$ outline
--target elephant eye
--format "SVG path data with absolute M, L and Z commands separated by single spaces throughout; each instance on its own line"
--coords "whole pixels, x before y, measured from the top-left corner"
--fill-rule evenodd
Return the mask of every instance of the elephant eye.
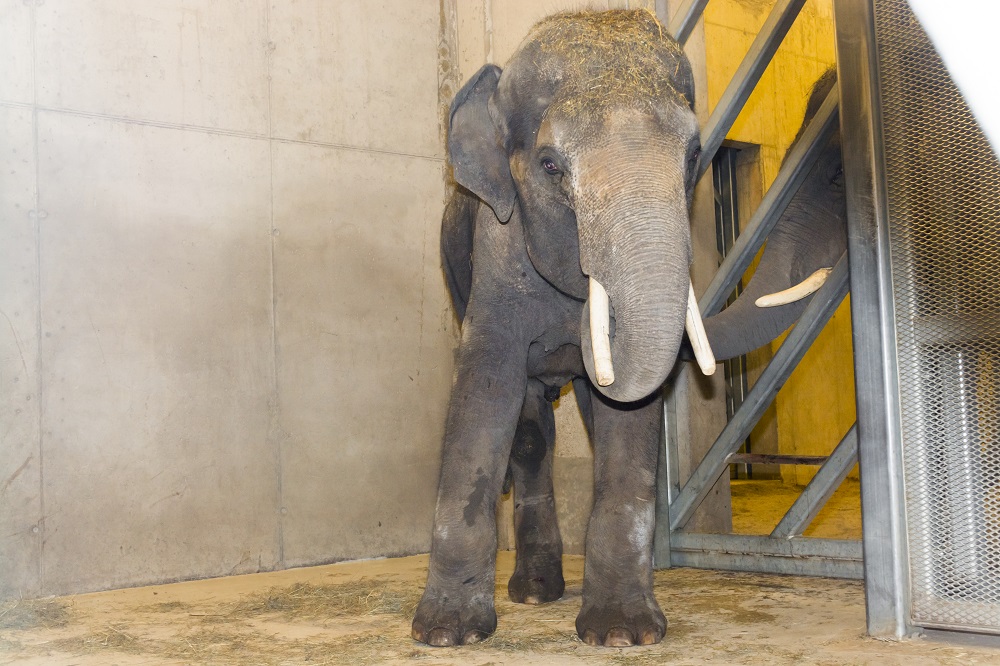
M 556 175 L 560 173 L 559 168 L 553 160 L 549 158 L 543 158 L 541 161 L 541 166 L 548 174 L 552 175 Z

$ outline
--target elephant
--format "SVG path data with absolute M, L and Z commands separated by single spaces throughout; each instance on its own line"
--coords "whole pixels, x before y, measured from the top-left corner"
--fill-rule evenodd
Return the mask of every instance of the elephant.
M 594 504 L 587 528 L 582 606 L 575 623 L 578 635 L 586 644 L 612 646 L 649 645 L 663 640 L 667 622 L 653 594 L 653 539 L 656 469 L 662 422 L 661 387 L 676 364 L 685 332 L 697 348 L 701 318 L 692 314 L 690 208 L 700 160 L 699 128 L 694 112 L 694 78 L 686 55 L 651 13 L 645 11 L 617 10 L 554 15 L 537 23 L 504 68 L 486 64 L 459 90 L 450 108 L 447 146 L 454 182 L 441 222 L 442 269 L 462 328 L 446 421 L 427 581 L 412 622 L 412 638 L 436 647 L 481 642 L 495 631 L 496 504 L 506 481 L 513 488 L 516 564 L 507 590 L 512 601 L 539 605 L 563 596 L 562 544 L 551 483 L 555 428 L 552 404 L 571 381 L 594 451 Z M 707 320 L 704 331 L 721 345 L 729 329 L 723 313 Z M 754 311 L 764 321 L 801 306 L 793 304 Z M 762 322 L 760 335 L 725 348 L 727 354 L 771 333 Z M 793 279 L 811 263 L 802 260 L 783 272 Z
M 809 295 L 817 289 L 847 248 L 847 204 L 843 173 L 840 132 L 837 127 L 823 146 L 816 162 L 769 235 L 757 269 L 737 300 L 719 313 L 703 320 L 708 340 L 716 357 L 720 359 L 734 358 L 767 344 L 796 322 L 809 302 Z M 797 142 L 837 81 L 835 68 L 829 68 L 815 83 L 808 98 L 804 120 L 793 143 Z M 683 358 L 692 358 L 693 354 L 685 348 Z

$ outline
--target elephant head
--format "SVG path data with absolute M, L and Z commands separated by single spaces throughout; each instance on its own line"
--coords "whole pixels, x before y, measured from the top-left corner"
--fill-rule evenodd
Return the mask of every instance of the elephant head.
M 846 249 L 846 197 L 843 178 L 839 129 L 828 140 L 819 157 L 772 231 L 753 277 L 735 302 L 715 316 L 706 318 L 704 324 L 713 350 L 719 359 L 734 358 L 770 342 L 797 321 L 824 276 L 823 270 L 833 267 Z M 836 83 L 835 70 L 831 69 L 822 76 L 811 92 L 799 137 Z
M 651 14 L 640 10 L 552 16 L 535 27 L 504 70 L 486 65 L 464 87 L 453 102 L 448 147 L 455 180 L 490 206 L 500 224 L 516 218 L 523 229 L 528 256 L 537 272 L 562 293 L 597 306 L 607 297 L 610 320 L 583 307 L 581 344 L 587 372 L 605 395 L 617 401 L 634 401 L 649 395 L 662 384 L 674 363 L 684 328 L 689 289 L 690 240 L 689 211 L 700 151 L 699 130 L 693 110 L 693 79 L 690 66 L 681 49 Z M 601 354 L 591 344 L 591 321 L 607 329 L 614 380 L 600 376 Z

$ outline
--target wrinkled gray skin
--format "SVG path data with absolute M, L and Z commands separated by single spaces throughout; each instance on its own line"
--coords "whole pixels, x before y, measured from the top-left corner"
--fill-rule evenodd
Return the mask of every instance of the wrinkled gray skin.
M 514 492 L 516 568 L 507 588 L 512 601 L 536 604 L 558 599 L 564 591 L 561 563 L 562 548 L 552 490 L 552 459 L 555 429 L 551 405 L 571 380 L 596 454 L 594 505 L 587 533 L 583 601 L 575 626 L 587 644 L 615 646 L 656 643 L 662 639 L 667 623 L 652 593 L 652 547 L 656 464 L 662 409 L 658 390 L 676 361 L 684 325 L 690 255 L 688 212 L 699 152 L 690 66 L 677 46 L 645 12 L 613 12 L 613 24 L 633 22 L 653 35 L 654 59 L 644 61 L 646 82 L 624 96 L 618 80 L 613 94 L 580 103 L 572 77 L 595 81 L 616 55 L 555 34 L 580 18 L 557 18 L 534 30 L 503 72 L 486 65 L 459 92 L 450 109 L 449 155 L 457 184 L 444 213 L 442 233 L 443 264 L 455 307 L 463 325 L 448 415 L 427 585 L 411 626 L 413 638 L 435 646 L 479 642 L 495 630 L 494 588 L 496 541 L 495 507 L 507 473 Z M 606 287 L 612 306 L 612 354 L 617 381 L 600 389 L 591 379 L 586 276 L 594 276 Z M 604 45 L 633 52 L 629 30 Z M 649 87 L 649 76 L 662 83 Z

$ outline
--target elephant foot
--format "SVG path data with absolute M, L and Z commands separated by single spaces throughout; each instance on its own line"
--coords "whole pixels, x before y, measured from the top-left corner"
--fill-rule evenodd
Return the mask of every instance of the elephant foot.
M 660 642 L 665 634 L 667 622 L 656 602 L 651 596 L 631 603 L 621 603 L 593 604 L 585 602 L 576 622 L 577 633 L 583 642 L 592 646 L 625 647 L 637 645 L 651 645 Z
M 441 647 L 476 643 L 486 639 L 496 630 L 497 618 L 492 598 L 465 598 L 461 595 L 452 596 L 446 593 L 432 591 L 429 587 L 425 592 L 416 610 L 412 624 L 411 635 L 414 639 L 427 645 Z
M 565 587 L 561 564 L 561 557 L 549 557 L 540 562 L 535 561 L 526 563 L 519 558 L 513 574 L 508 583 L 508 591 L 509 597 L 512 602 L 537 605 L 557 600 L 562 597 Z

